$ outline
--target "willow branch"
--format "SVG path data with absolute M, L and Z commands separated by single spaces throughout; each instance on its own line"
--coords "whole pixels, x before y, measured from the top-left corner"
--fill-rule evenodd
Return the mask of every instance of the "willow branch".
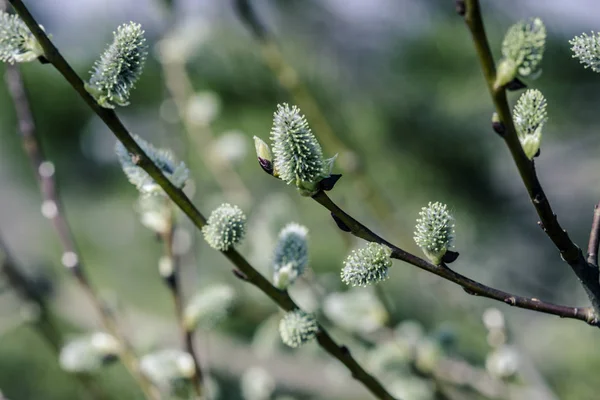
M 594 266 L 598 267 L 598 254 L 600 242 L 600 203 L 594 207 L 594 211 L 591 230 L 589 238 L 587 260 L 588 263 Z
M 58 358 L 61 350 L 63 340 L 63 336 L 56 317 L 48 305 L 47 299 L 21 271 L 9 253 L 8 249 L 0 236 L 0 273 L 5 276 L 6 280 L 16 292 L 20 298 L 27 302 L 30 302 L 36 305 L 39 314 L 33 323 L 34 328 L 38 333 L 47 343 Z M 86 391 L 90 398 L 97 399 L 106 398 L 106 394 L 87 376 L 80 374 L 76 374 L 75 377 Z
M 312 197 L 326 208 L 349 228 L 351 233 L 355 236 L 370 242 L 376 242 L 388 246 L 392 251 L 391 257 L 408 263 L 421 269 L 439 276 L 462 287 L 469 294 L 484 297 L 500 301 L 514 307 L 532 310 L 561 317 L 580 320 L 595 326 L 600 326 L 600 322 L 596 318 L 592 309 L 585 307 L 571 307 L 553 304 L 534 298 L 519 296 L 487 286 L 464 276 L 452 270 L 445 265 L 435 265 L 398 247 L 376 234 L 364 225 L 356 220 L 336 205 L 322 190 Z
M 206 224 L 206 219 L 183 192 L 171 183 L 158 166 L 154 164 L 138 145 L 113 110 L 100 107 L 85 89 L 82 80 L 63 57 L 44 32 L 21 0 L 10 0 L 11 4 L 36 38 L 44 50 L 45 57 L 69 83 L 78 93 L 90 108 L 96 113 L 128 151 L 135 155 L 139 166 L 145 170 L 173 201 L 190 219 L 199 230 Z M 318 343 L 324 350 L 344 364 L 350 371 L 353 377 L 359 381 L 377 398 L 383 400 L 395 400 L 380 383 L 361 366 L 351 354 L 347 347 L 337 344 L 321 325 L 317 337 Z M 255 286 L 263 292 L 284 310 L 289 311 L 299 308 L 286 291 L 281 291 L 274 286 L 252 266 L 248 262 L 245 258 L 233 249 L 222 252 L 236 267 L 243 275 L 245 280 Z
M 163 276 L 165 282 L 170 291 L 174 303 L 176 316 L 181 334 L 182 342 L 185 351 L 189 353 L 194 362 L 194 368 L 193 387 L 198 397 L 201 398 L 203 393 L 202 383 L 203 377 L 199 354 L 196 350 L 193 339 L 194 332 L 187 328 L 184 319 L 184 299 L 180 279 L 180 260 L 174 253 L 173 249 L 174 231 L 174 226 L 172 225 L 173 215 L 171 215 L 171 226 L 161 235 L 165 248 L 165 256 L 169 261 L 171 270 L 166 272 Z
M 43 207 L 45 214 L 52 222 L 54 229 L 63 249 L 62 261 L 64 265 L 90 299 L 98 312 L 105 328 L 120 342 L 122 351 L 121 358 L 123 362 L 145 393 L 148 399 L 156 399 L 155 390 L 149 382 L 138 369 L 138 361 L 131 347 L 124 336 L 120 331 L 112 314 L 102 303 L 84 271 L 82 265 L 81 256 L 78 250 L 72 233 L 68 224 L 58 192 L 55 177 L 54 165 L 46 159 L 39 141 L 36 135 L 35 124 L 19 68 L 8 64 L 5 77 L 9 93 L 13 101 L 18 121 L 19 131 L 24 149 L 35 173 L 43 200 Z
M 241 20 L 248 28 L 259 44 L 262 58 L 277 80 L 279 84 L 289 95 L 297 106 L 303 110 L 315 131 L 319 133 L 319 139 L 325 151 L 331 154 L 340 153 L 338 164 L 344 173 L 351 174 L 356 183 L 360 188 L 360 194 L 380 219 L 388 219 L 393 213 L 390 202 L 375 185 L 372 179 L 367 176 L 358 157 L 358 152 L 340 139 L 325 116 L 316 100 L 303 82 L 294 68 L 286 59 L 272 34 L 261 19 L 252 4 L 252 0 L 232 0 L 235 9 Z M 346 157 L 351 158 L 350 162 Z
M 600 317 L 600 287 L 598 267 L 587 262 L 581 249 L 572 241 L 567 233 L 559 223 L 537 176 L 534 162 L 527 157 L 524 153 L 516 131 L 504 87 L 495 87 L 496 69 L 494 61 L 486 35 L 478 0 L 465 0 L 466 8 L 465 21 L 471 33 L 489 91 L 499 118 L 505 129 L 503 137 L 515 163 L 532 203 L 539 217 L 539 224 L 579 279 L 589 298 L 596 314 Z

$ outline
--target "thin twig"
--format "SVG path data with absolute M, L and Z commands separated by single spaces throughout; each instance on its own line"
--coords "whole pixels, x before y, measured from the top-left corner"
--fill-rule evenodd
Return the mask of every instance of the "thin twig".
M 595 326 L 600 326 L 600 322 L 596 318 L 592 309 L 588 307 L 570 307 L 544 302 L 538 299 L 514 295 L 482 284 L 464 276 L 452 270 L 445 265 L 437 266 L 417 256 L 407 252 L 387 241 L 353 218 L 336 205 L 322 190 L 312 197 L 340 219 L 350 230 L 352 234 L 367 241 L 380 243 L 392 249 L 392 258 L 401 260 L 459 285 L 469 294 L 488 298 L 500 301 L 512 306 L 554 315 L 564 318 L 577 319 Z
M 258 41 L 263 59 L 276 78 L 280 86 L 285 89 L 293 100 L 305 113 L 314 131 L 318 133 L 321 143 L 326 152 L 332 154 L 340 154 L 339 165 L 344 173 L 352 174 L 352 178 L 360 188 L 360 194 L 380 219 L 389 219 L 393 214 L 390 202 L 376 186 L 372 179 L 368 177 L 358 156 L 358 152 L 345 143 L 335 132 L 310 91 L 302 81 L 294 68 L 286 59 L 276 41 L 273 34 L 269 31 L 251 3 L 252 0 L 232 0 L 236 11 L 243 22 Z
M 539 224 L 560 252 L 561 256 L 570 266 L 579 279 L 589 298 L 596 314 L 600 317 L 600 292 L 599 271 L 598 267 L 587 262 L 581 249 L 571 240 L 566 231 L 561 227 L 537 176 L 534 162 L 527 157 L 523 150 L 516 131 L 504 87 L 495 88 L 494 84 L 496 77 L 496 68 L 485 31 L 478 0 L 466 0 L 466 8 L 465 21 L 471 33 L 482 68 L 487 85 L 500 120 L 505 128 L 505 132 L 502 136 L 511 153 L 525 187 L 538 215 L 540 220 Z
M 165 256 L 169 260 L 170 270 L 165 272 L 163 276 L 165 282 L 171 293 L 174 303 L 176 315 L 181 334 L 183 347 L 190 355 L 194 362 L 194 369 L 193 386 L 198 398 L 202 398 L 203 390 L 202 384 L 203 376 L 199 355 L 196 350 L 193 339 L 194 332 L 189 330 L 186 326 L 184 318 L 184 299 L 180 279 L 180 265 L 179 258 L 174 254 L 173 247 L 174 234 L 173 217 L 173 212 L 171 212 L 171 223 L 168 229 L 161 235 L 165 246 Z
M 126 338 L 120 331 L 112 314 L 103 304 L 87 277 L 82 266 L 81 256 L 78 250 L 72 233 L 68 224 L 56 185 L 54 165 L 46 159 L 39 141 L 36 135 L 34 119 L 30 107 L 23 81 L 18 67 L 7 65 L 5 78 L 9 93 L 13 101 L 18 121 L 19 131 L 25 151 L 35 173 L 43 200 L 42 208 L 46 217 L 50 219 L 63 249 L 62 262 L 67 269 L 90 299 L 100 316 L 104 326 L 121 344 L 121 359 L 149 399 L 158 399 L 156 391 L 139 370 L 138 361 Z
M 591 229 L 588 246 L 587 262 L 592 265 L 598 266 L 598 254 L 600 242 L 600 203 L 595 205 Z
M 39 334 L 47 343 L 58 358 L 63 344 L 63 335 L 59 326 L 58 320 L 48 305 L 47 300 L 39 291 L 31 281 L 24 275 L 11 256 L 7 247 L 0 236 L 0 273 L 4 275 L 9 284 L 23 301 L 30 302 L 36 306 L 38 314 L 33 322 L 33 326 Z M 91 379 L 87 376 L 82 374 L 75 374 L 74 377 L 82 385 L 91 399 L 101 399 L 106 398 L 106 395 L 100 387 Z
M 175 203 L 190 219 L 195 226 L 199 229 L 206 225 L 206 219 L 187 197 L 182 190 L 174 186 L 171 182 L 143 151 L 129 133 L 113 110 L 100 107 L 94 99 L 85 89 L 81 79 L 55 47 L 21 0 L 10 0 L 11 4 L 39 42 L 44 51 L 45 57 L 79 94 L 88 105 L 104 122 L 120 141 L 139 161 L 138 166 L 144 169 Z M 368 373 L 356 360 L 351 354 L 347 347 L 338 345 L 321 325 L 317 337 L 319 345 L 326 351 L 345 365 L 350 371 L 353 377 L 362 383 L 373 395 L 382 400 L 396 400 L 387 391 L 378 380 Z M 274 286 L 252 266 L 234 249 L 222 252 L 246 277 L 248 282 L 252 284 L 262 291 L 283 309 L 289 311 L 299 308 L 286 291 L 281 291 Z

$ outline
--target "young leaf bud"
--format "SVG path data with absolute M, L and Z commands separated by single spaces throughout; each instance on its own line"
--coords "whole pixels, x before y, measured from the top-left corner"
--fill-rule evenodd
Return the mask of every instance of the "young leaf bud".
M 271 151 L 269 147 L 263 140 L 256 136 L 253 137 L 254 140 L 256 152 L 259 163 L 263 170 L 269 174 L 278 177 L 274 170 L 273 161 L 273 157 Z
M 452 243 L 454 238 L 454 220 L 449 211 L 446 205 L 438 202 L 432 203 L 430 202 L 427 207 L 423 207 L 419 215 L 421 216 L 417 220 L 416 230 L 414 233 L 414 240 L 431 262 L 437 265 L 441 263 L 443 257 L 448 249 L 452 247 Z
M 572 52 L 574 53 L 572 57 L 579 59 L 580 63 L 584 65 L 584 68 L 589 68 L 595 72 L 600 72 L 600 33 L 596 33 L 592 31 L 589 37 L 585 32 L 581 36 L 577 36 L 570 40 L 571 48 Z
M 112 336 L 103 332 L 97 332 L 90 335 L 86 335 L 78 337 L 70 341 L 61 349 L 59 357 L 60 364 L 63 369 L 69 372 L 81 373 L 82 372 L 92 372 L 98 370 L 106 363 L 115 359 L 121 350 L 118 341 Z
M 207 225 L 203 227 L 202 231 L 205 239 L 210 246 L 216 250 L 225 251 L 240 243 L 244 237 L 246 228 L 246 217 L 240 208 L 234 205 L 224 203 L 212 212 L 207 222 Z
M 124 106 L 128 105 L 130 92 L 141 75 L 147 55 L 146 41 L 140 24 L 131 23 L 120 25 L 115 33 L 113 41 L 107 48 L 99 60 L 95 63 L 89 83 L 86 83 L 86 89 L 96 100 L 100 106 L 107 108 L 113 108 L 117 105 Z
M 376 243 L 369 243 L 366 247 L 353 251 L 344 262 L 344 266 L 341 272 L 341 280 L 348 285 L 355 286 L 365 286 L 377 283 L 388 278 L 388 271 L 392 264 L 390 256 L 392 251 L 386 246 Z
M 492 116 L 492 125 L 493 129 L 498 135 L 503 136 L 505 132 L 505 128 L 504 124 L 500 120 L 499 116 L 495 111 Z
M 275 247 L 273 264 L 274 272 L 274 284 L 280 289 L 286 289 L 289 285 L 293 284 L 296 279 L 304 273 L 308 263 L 308 243 L 307 239 L 308 229 L 305 227 L 295 223 L 290 223 L 281 230 Z
M 203 289 L 192 297 L 184 311 L 184 324 L 187 331 L 194 331 L 197 327 L 208 329 L 212 328 L 227 316 L 233 307 L 236 297 L 234 289 L 226 285 L 215 285 Z
M 22 21 L 18 15 L 12 15 L 0 10 L 0 61 L 12 64 L 16 62 L 27 62 L 34 61 L 44 54 L 43 50 L 37 40 L 30 31 L 26 24 Z
M 183 162 L 177 163 L 173 155 L 169 150 L 163 149 L 158 149 L 148 142 L 136 135 L 132 135 L 134 139 L 144 152 L 160 169 L 173 184 L 179 188 L 183 188 L 189 177 L 189 171 Z M 160 194 L 164 193 L 161 187 L 135 162 L 135 156 L 127 150 L 121 142 L 117 142 L 115 149 L 118 159 L 124 172 L 131 183 L 134 184 L 141 194 L 145 195 Z
M 526 21 L 520 21 L 509 28 L 502 43 L 502 52 L 503 58 L 498 67 L 496 81 L 494 85 L 497 88 L 502 87 L 514 79 L 518 74 L 523 77 L 536 78 L 540 71 L 539 66 L 542 60 L 545 46 L 546 34 L 545 26 L 540 18 L 532 18 Z
M 279 330 L 283 343 L 293 348 L 297 348 L 314 339 L 319 331 L 319 326 L 314 316 L 298 309 L 293 311 L 287 312 L 280 322 L 279 326 Z
M 302 195 L 309 196 L 315 194 L 318 190 L 317 186 L 318 182 L 329 175 L 333 160 L 324 160 L 321 147 L 311 130 L 304 116 L 300 114 L 298 107 L 284 104 L 279 106 L 274 115 L 273 126 L 271 132 L 271 139 L 273 143 L 274 167 L 278 172 L 280 178 L 289 184 L 295 184 Z
M 540 148 L 543 127 L 547 119 L 546 104 L 546 100 L 542 93 L 536 89 L 530 89 L 521 95 L 514 108 L 513 113 L 513 118 L 519 139 L 526 155 L 530 159 L 534 159 Z

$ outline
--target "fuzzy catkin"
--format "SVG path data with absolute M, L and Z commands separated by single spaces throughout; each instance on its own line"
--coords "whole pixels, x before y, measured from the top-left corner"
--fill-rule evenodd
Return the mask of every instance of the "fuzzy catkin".
M 184 163 L 176 161 L 171 151 L 164 149 L 158 149 L 148 142 L 137 135 L 133 135 L 133 138 L 143 151 L 150 159 L 177 188 L 183 188 L 189 178 L 189 171 Z M 145 170 L 135 163 L 132 153 L 120 142 L 116 142 L 115 151 L 122 168 L 128 179 L 143 195 L 164 193 L 162 189 Z
M 423 207 L 419 214 L 420 218 L 418 218 L 414 234 L 414 239 L 416 243 L 423 251 L 426 256 L 436 265 L 441 263 L 443 257 L 447 251 L 452 245 L 454 238 L 454 220 L 449 211 L 446 205 L 439 202 L 434 203 L 430 202 L 427 207 Z
M 12 15 L 0 10 L 0 61 L 12 64 L 16 62 L 28 62 L 36 60 L 39 56 L 43 55 L 43 50 L 36 39 L 25 24 L 17 14 Z
M 235 205 L 224 203 L 212 212 L 205 226 L 202 230 L 205 239 L 210 246 L 215 249 L 221 251 L 225 251 L 231 248 L 241 242 L 245 235 L 246 227 L 246 217 L 241 209 Z
M 542 132 L 544 125 L 547 120 L 547 113 L 546 109 L 547 103 L 545 98 L 539 90 L 535 89 L 529 89 L 521 95 L 514 108 L 513 113 L 513 118 L 518 137 L 525 153 L 529 159 L 533 159 L 540 148 Z
M 293 311 L 287 312 L 280 322 L 279 331 L 283 342 L 290 347 L 295 348 L 299 347 L 308 342 L 314 339 L 319 331 L 319 327 L 317 322 L 313 315 L 298 309 Z
M 314 183 L 322 177 L 325 167 L 322 150 L 320 145 L 311 130 L 305 117 L 301 115 L 298 107 L 284 104 L 278 106 L 274 116 L 271 138 L 273 144 L 274 164 L 280 178 L 289 184 L 294 183 L 299 186 L 303 183 Z
M 280 231 L 277 242 L 275 246 L 273 264 L 275 285 L 281 289 L 285 289 L 304 273 L 308 263 L 308 240 L 307 242 L 308 228 L 295 223 L 290 223 Z
M 584 68 L 589 68 L 595 72 L 600 72 L 600 33 L 595 33 L 593 30 L 590 35 L 583 33 L 579 36 L 575 37 L 569 41 L 573 53 L 572 57 L 579 59 L 580 63 L 584 65 Z
M 392 251 L 386 246 L 376 243 L 369 243 L 366 247 L 355 250 L 350 254 L 344 262 L 344 266 L 341 272 L 341 280 L 348 285 L 355 286 L 366 286 L 380 282 L 388 278 L 388 271 L 392 264 L 390 256 Z
M 130 92 L 141 76 L 147 56 L 147 46 L 143 31 L 140 24 L 132 22 L 119 26 L 114 34 L 114 40 L 107 48 L 99 60 L 95 62 L 89 83 L 86 84 L 86 89 L 97 101 L 100 106 L 107 108 L 115 108 L 116 105 L 125 106 L 129 104 Z

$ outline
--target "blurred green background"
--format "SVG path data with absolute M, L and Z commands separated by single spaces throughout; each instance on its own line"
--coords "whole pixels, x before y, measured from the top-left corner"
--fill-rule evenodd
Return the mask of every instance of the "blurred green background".
M 325 149 L 328 156 L 341 152 L 337 171 L 345 174 L 330 196 L 349 213 L 406 250 L 420 254 L 411 237 L 419 209 L 430 201 L 446 202 L 457 219 L 456 248 L 462 255 L 452 268 L 472 278 L 507 291 L 568 305 L 587 305 L 587 299 L 574 275 L 536 223 L 537 219 L 505 145 L 490 127 L 492 107 L 469 34 L 452 1 L 265 0 L 254 2 L 258 12 L 274 35 L 285 59 L 293 65 L 347 151 Z M 118 24 L 130 21 L 142 22 L 151 49 L 146 68 L 128 107 L 116 110 L 128 128 L 156 145 L 169 148 L 191 168 L 193 181 L 187 190 L 205 215 L 225 200 L 239 205 L 249 216 L 249 235 L 240 249 L 260 271 L 270 276 L 270 258 L 277 232 L 290 221 L 309 227 L 312 278 L 290 292 L 305 307 L 316 311 L 329 293 L 346 291 L 338 276 L 345 255 L 360 243 L 340 233 L 324 208 L 262 172 L 255 159 L 252 135 L 267 139 L 277 103 L 294 101 L 266 65 L 260 46 L 236 16 L 231 1 L 58 0 L 25 2 L 73 67 L 84 78 Z M 171 298 L 156 269 L 163 247 L 141 223 L 133 208 L 138 193 L 126 180 L 114 156 L 114 137 L 51 66 L 32 63 L 21 66 L 43 147 L 56 168 L 62 198 L 91 279 L 117 311 L 124 330 L 141 353 L 178 344 Z M 460 360 L 503 384 L 522 389 L 491 397 L 465 384 L 443 384 L 417 368 L 393 379 L 404 399 L 595 399 L 599 390 L 600 332 L 580 322 L 519 310 L 465 294 L 459 287 L 397 261 L 382 287 L 393 306 L 390 325 L 402 324 L 396 332 L 414 328 L 443 348 L 444 357 Z M 536 168 L 561 223 L 582 248 L 587 242 L 593 207 L 600 197 L 598 149 L 600 77 L 571 59 L 568 38 L 598 28 L 600 13 L 592 0 L 573 3 L 557 1 L 481 1 L 489 39 L 497 56 L 505 29 L 519 19 L 540 15 L 549 33 L 542 77 L 527 84 L 540 89 L 547 97 L 549 118 Z M 227 283 L 239 292 L 238 304 L 230 317 L 210 332 L 198 332 L 197 339 L 204 365 L 218 383 L 221 399 L 241 399 L 241 377 L 257 366 L 275 380 L 276 394 L 301 399 L 371 399 L 327 354 L 310 346 L 291 352 L 278 345 L 276 325 L 260 324 L 278 311 L 262 293 L 234 278 L 228 260 L 209 248 L 183 217 L 177 234 L 185 271 L 184 290 L 189 295 L 212 284 Z M 53 289 L 49 302 L 65 321 L 66 335 L 99 329 L 98 317 L 60 264 L 61 249 L 48 221 L 41 215 L 39 191 L 18 137 L 11 100 L 2 84 L 0 91 L 0 233 L 22 268 L 50 279 Z M 9 400 L 85 398 L 73 377 L 60 370 L 55 355 L 23 318 L 23 304 L 7 289 L 0 292 L 0 389 Z M 495 306 L 504 314 L 506 343 L 518 354 L 518 370 L 508 378 L 485 367 L 496 341 L 481 316 Z M 112 364 L 94 375 L 106 399 L 136 399 L 142 397 L 120 365 Z M 183 110 L 195 128 L 186 134 L 164 74 L 170 70 L 176 82 L 182 82 L 182 62 L 194 92 Z M 360 327 L 332 331 L 364 360 L 385 335 L 375 329 L 365 337 Z M 367 195 L 370 186 L 376 189 L 379 206 L 373 207 Z M 242 180 L 232 180 L 223 163 L 231 165 Z M 212 171 L 225 171 L 217 180 Z

